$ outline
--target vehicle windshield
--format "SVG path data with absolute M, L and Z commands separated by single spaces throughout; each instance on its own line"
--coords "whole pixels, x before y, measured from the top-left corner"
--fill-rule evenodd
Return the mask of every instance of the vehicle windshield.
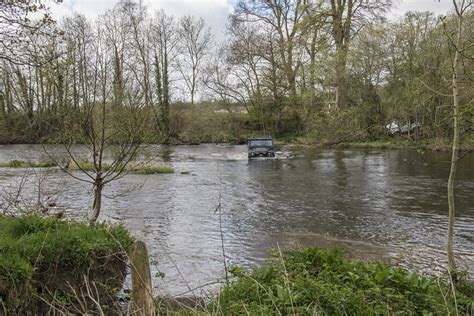
M 249 147 L 271 147 L 273 146 L 272 141 L 271 139 L 260 139 L 256 140 L 251 140 L 249 144 Z

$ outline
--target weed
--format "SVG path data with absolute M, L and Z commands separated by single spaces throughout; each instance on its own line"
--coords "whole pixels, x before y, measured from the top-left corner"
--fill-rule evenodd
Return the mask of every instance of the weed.
M 223 315 L 246 314 L 278 314 L 309 315 L 316 314 L 339 315 L 343 314 L 358 315 L 391 314 L 403 311 L 404 314 L 422 314 L 455 313 L 457 307 L 462 315 L 472 310 L 473 300 L 464 292 L 459 290 L 454 294 L 450 291 L 448 285 L 438 282 L 435 278 L 425 277 L 413 272 L 379 263 L 365 263 L 345 258 L 342 250 L 325 250 L 309 248 L 299 251 L 287 251 L 281 256 L 275 253 L 263 267 L 248 271 L 237 268 L 231 269 L 235 279 L 230 286 L 225 287 L 212 304 L 208 306 L 208 310 L 221 310 Z

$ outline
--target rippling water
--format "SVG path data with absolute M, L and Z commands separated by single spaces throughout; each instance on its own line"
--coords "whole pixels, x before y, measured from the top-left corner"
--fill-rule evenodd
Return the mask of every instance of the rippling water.
M 150 146 L 144 149 L 144 155 L 171 165 L 178 171 L 174 174 L 142 175 L 129 175 L 106 188 L 101 218 L 126 225 L 136 237 L 145 241 L 155 262 L 153 270 L 166 273 L 164 280 L 155 280 L 157 290 L 175 295 L 210 282 L 223 275 L 223 262 L 217 205 L 222 204 L 222 224 L 226 256 L 229 265 L 253 266 L 266 256 L 266 249 L 273 247 L 322 246 L 341 246 L 349 248 L 357 258 L 387 260 L 428 273 L 442 272 L 446 265 L 445 254 L 447 215 L 446 183 L 449 171 L 449 153 L 427 153 L 422 156 L 411 150 L 389 150 L 385 151 L 304 149 L 280 152 L 276 159 L 246 160 L 246 146 L 216 145 L 170 147 Z M 460 266 L 474 273 L 474 158 L 472 154 L 461 161 L 458 171 L 456 187 L 456 251 Z M 72 179 L 55 169 L 41 169 L 29 177 L 30 181 L 25 186 L 25 199 L 34 198 L 38 180 L 43 179 L 43 196 L 54 198 L 69 216 L 82 217 L 92 201 L 91 186 Z M 44 159 L 43 147 L 35 145 L 0 146 L 0 162 L 14 159 L 33 160 Z M 4 191 L 13 190 L 21 181 L 24 169 L 0 168 L 0 185 Z M 60 148 L 48 148 L 61 156 Z M 84 153 L 84 147 L 74 148 L 79 153 Z M 191 171 L 182 175 L 180 171 Z

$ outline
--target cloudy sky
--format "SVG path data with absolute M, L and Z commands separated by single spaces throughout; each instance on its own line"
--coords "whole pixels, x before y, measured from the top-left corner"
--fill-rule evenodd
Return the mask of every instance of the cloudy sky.
M 164 9 L 167 13 L 177 17 L 188 14 L 194 15 L 204 18 L 207 24 L 210 25 L 216 38 L 223 38 L 223 35 L 227 17 L 232 12 L 233 6 L 237 0 L 142 0 L 145 5 L 152 9 Z M 95 17 L 114 7 L 119 0 L 63 0 L 61 4 L 51 6 L 51 10 L 55 18 L 59 20 L 62 16 L 77 12 L 85 15 L 89 17 Z M 452 0 L 394 0 L 396 4 L 391 13 L 391 17 L 402 15 L 407 11 L 413 11 L 417 10 L 426 11 L 432 11 L 437 14 L 444 14 L 452 9 Z M 371 2 L 377 0 L 367 0 Z

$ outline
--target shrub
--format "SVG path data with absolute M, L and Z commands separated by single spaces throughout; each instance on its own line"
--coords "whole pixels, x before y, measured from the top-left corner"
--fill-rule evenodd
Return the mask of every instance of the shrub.
M 212 304 L 208 307 L 210 311 L 221 311 L 223 315 L 246 314 L 276 314 L 311 315 L 315 314 L 334 315 L 367 315 L 394 314 L 398 313 L 423 315 L 432 314 L 456 314 L 456 306 L 460 314 L 468 314 L 473 309 L 473 300 L 460 290 L 454 296 L 448 285 L 434 278 L 421 276 L 416 273 L 379 263 L 365 263 L 345 258 L 341 250 L 322 250 L 314 248 L 309 248 L 301 251 L 288 251 L 280 257 L 276 254 L 262 267 L 249 272 L 234 268 L 233 272 L 235 279 L 230 286 L 225 287 Z

